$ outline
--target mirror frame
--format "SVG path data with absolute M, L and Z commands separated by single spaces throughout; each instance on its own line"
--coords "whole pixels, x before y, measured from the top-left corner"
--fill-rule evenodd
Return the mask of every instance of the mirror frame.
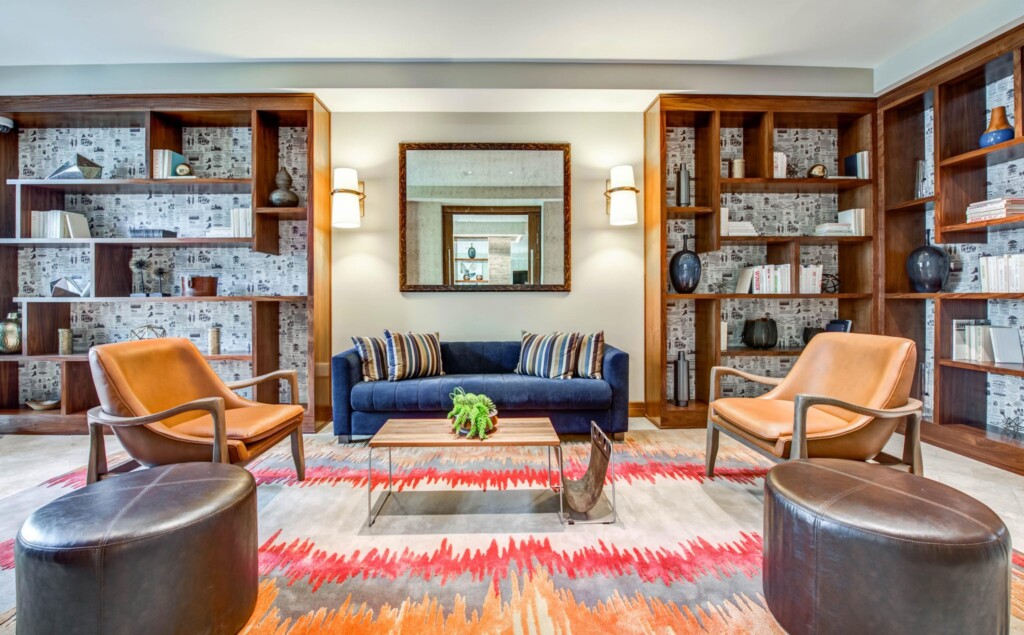
M 408 143 L 399 143 L 399 280 L 400 292 L 567 292 L 571 291 L 571 161 L 570 144 L 566 143 Z M 564 283 L 557 285 L 432 285 L 408 284 L 407 277 L 406 246 L 407 239 L 406 204 L 407 180 L 407 168 L 406 153 L 411 150 L 423 150 L 552 151 L 561 151 L 563 155 L 564 263 Z

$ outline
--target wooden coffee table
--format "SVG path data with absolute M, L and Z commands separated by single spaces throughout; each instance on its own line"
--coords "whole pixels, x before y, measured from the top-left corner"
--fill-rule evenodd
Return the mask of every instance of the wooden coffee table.
M 389 419 L 369 441 L 368 472 L 368 522 L 371 527 L 392 492 L 392 448 L 476 448 L 488 446 L 493 447 L 546 447 L 548 462 L 548 488 L 559 493 L 559 521 L 565 524 L 562 496 L 563 461 L 560 441 L 549 418 L 501 418 L 497 429 L 484 440 L 472 439 L 453 433 L 451 423 L 445 419 Z M 386 449 L 388 456 L 388 486 L 376 507 L 373 502 L 372 466 L 374 449 Z M 553 485 L 551 455 L 553 449 L 557 457 L 559 479 L 557 486 Z

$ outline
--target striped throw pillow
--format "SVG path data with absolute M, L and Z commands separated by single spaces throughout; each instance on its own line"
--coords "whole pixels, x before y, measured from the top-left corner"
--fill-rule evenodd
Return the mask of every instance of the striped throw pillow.
M 385 329 L 384 333 L 387 347 L 388 381 L 398 381 L 406 379 L 444 375 L 442 364 L 439 337 L 437 333 L 420 334 L 414 333 L 394 333 Z
M 576 375 L 581 378 L 598 379 L 603 379 L 602 371 L 604 354 L 604 336 L 603 331 L 586 334 L 577 334 L 578 340 Z
M 576 362 L 577 337 L 575 333 L 532 334 L 524 331 L 519 362 L 515 372 L 519 374 L 555 379 L 568 379 L 572 377 Z
M 353 337 L 352 341 L 361 359 L 363 381 L 376 381 L 388 379 L 388 368 L 385 338 L 379 337 Z

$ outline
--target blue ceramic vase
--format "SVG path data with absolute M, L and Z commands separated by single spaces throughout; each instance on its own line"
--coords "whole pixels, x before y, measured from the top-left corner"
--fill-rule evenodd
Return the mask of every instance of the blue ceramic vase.
M 999 144 L 1010 140 L 1014 138 L 1014 130 L 1007 120 L 1005 107 L 1000 106 L 992 109 L 989 126 L 979 139 L 979 147 L 984 148 Z
M 911 253 L 906 262 L 906 270 L 914 292 L 937 293 L 943 288 L 950 274 L 950 258 L 945 250 L 929 245 L 925 245 L 916 249 Z
M 693 292 L 698 285 L 702 274 L 702 266 L 698 254 L 688 249 L 688 236 L 683 235 L 683 248 L 672 257 L 669 264 L 669 274 L 673 288 L 680 294 L 688 294 Z

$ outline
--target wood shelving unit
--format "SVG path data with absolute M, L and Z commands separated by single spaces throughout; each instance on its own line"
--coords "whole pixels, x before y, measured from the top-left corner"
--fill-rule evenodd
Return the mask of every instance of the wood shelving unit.
M 0 312 L 18 311 L 22 313 L 23 343 L 21 354 L 0 356 L 0 432 L 85 432 L 84 411 L 97 403 L 86 354 L 58 355 L 57 329 L 69 326 L 74 303 L 115 303 L 130 306 L 152 303 L 248 303 L 252 314 L 251 352 L 206 356 L 211 361 L 249 362 L 255 375 L 275 371 L 280 365 L 281 304 L 304 304 L 308 331 L 307 390 L 299 399 L 308 405 L 306 431 L 317 430 L 330 420 L 330 113 L 314 95 L 207 95 L 0 97 L 0 113 L 15 120 L 20 128 L 136 128 L 144 130 L 144 154 L 147 174 L 154 149 L 182 151 L 184 127 L 251 129 L 251 178 L 204 178 L 181 179 L 119 179 L 53 180 L 20 177 L 19 133 L 0 135 L 0 264 L 4 271 L 17 271 L 19 250 L 41 247 L 87 250 L 93 296 L 80 298 L 20 297 L 17 275 L 0 279 Z M 278 255 L 279 221 L 307 222 L 307 295 L 262 295 L 199 297 L 129 297 L 133 281 L 128 264 L 135 248 L 233 248 Z M 65 196 L 95 194 L 144 195 L 204 195 L 229 194 L 249 198 L 253 217 L 253 237 L 241 238 L 180 237 L 172 238 L 134 238 L 110 235 L 86 239 L 39 239 L 30 237 L 31 210 L 65 209 Z M 268 204 L 279 162 L 279 130 L 284 127 L 306 129 L 307 202 L 303 207 L 275 208 Z M 34 412 L 19 403 L 19 363 L 38 361 L 58 363 L 61 380 L 61 410 Z M 256 400 L 272 403 L 279 401 L 278 386 L 267 384 L 255 389 Z
M 879 305 L 883 333 L 907 337 L 917 341 L 920 365 L 913 388 L 916 397 L 930 395 L 934 412 L 921 433 L 927 442 L 1024 475 L 1024 442 L 998 433 L 993 413 L 988 412 L 988 376 L 1024 377 L 1024 366 L 975 363 L 950 359 L 953 319 L 988 318 L 990 302 L 1024 300 L 1023 293 L 940 292 L 913 293 L 903 265 L 912 250 L 925 243 L 926 216 L 933 214 L 936 243 L 987 243 L 994 234 L 1024 229 L 1024 218 L 1012 218 L 966 223 L 967 204 L 989 198 L 989 168 L 1024 158 L 1024 101 L 1022 97 L 1022 53 L 1024 28 L 1016 28 L 882 96 L 878 102 L 878 145 L 882 152 L 880 195 L 885 210 L 881 224 L 883 294 Z M 987 148 L 978 148 L 978 139 L 987 125 L 987 87 L 997 80 L 1012 80 L 1013 99 L 1009 109 L 1015 128 L 1015 139 Z M 934 166 L 934 195 L 915 199 L 917 161 Z M 930 156 L 926 156 L 926 116 L 930 111 L 934 122 Z M 934 368 L 930 378 L 923 374 L 925 364 Z M 929 332 L 927 321 L 934 320 L 935 327 Z
M 647 110 L 645 114 L 645 414 L 659 427 L 703 427 L 706 423 L 710 368 L 725 359 L 756 356 L 797 357 L 802 350 L 782 348 L 770 350 L 735 349 L 721 350 L 720 318 L 724 301 L 821 299 L 836 301 L 840 318 L 853 320 L 858 331 L 869 332 L 877 328 L 875 261 L 875 179 L 772 178 L 772 161 L 776 129 L 829 128 L 837 130 L 840 170 L 843 157 L 865 150 L 874 153 L 876 103 L 870 99 L 792 98 L 729 96 L 661 95 Z M 695 227 L 695 251 L 710 252 L 729 245 L 765 245 L 767 264 L 795 264 L 791 288 L 797 289 L 802 245 L 834 245 L 838 251 L 841 293 L 829 294 L 677 294 L 668 291 L 667 260 L 668 222 L 677 219 L 692 219 Z M 840 210 L 856 207 L 867 209 L 867 236 L 845 237 L 787 236 L 720 236 L 721 195 L 726 193 L 785 194 L 836 194 Z M 670 304 L 682 301 L 693 301 L 696 340 L 695 391 L 685 408 L 668 403 L 666 332 Z M 668 169 L 666 136 L 670 128 L 692 128 L 695 159 L 692 172 L 691 207 L 677 207 L 667 204 Z M 746 178 L 723 178 L 720 171 L 720 141 L 722 128 L 742 128 Z

